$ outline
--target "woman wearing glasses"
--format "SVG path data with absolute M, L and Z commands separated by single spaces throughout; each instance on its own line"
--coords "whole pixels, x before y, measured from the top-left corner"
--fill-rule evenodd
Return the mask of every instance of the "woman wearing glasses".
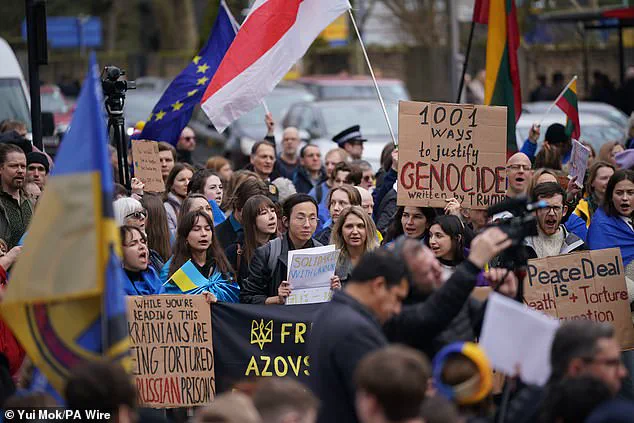
M 129 197 L 124 197 L 114 201 L 113 206 L 114 216 L 118 226 L 129 225 L 138 227 L 144 234 L 145 232 L 147 213 L 142 204 L 136 199 Z
M 318 224 L 318 204 L 314 198 L 306 194 L 294 194 L 283 203 L 283 225 L 289 229 L 286 234 L 269 242 L 256 250 L 254 255 L 249 265 L 249 277 L 244 281 L 240 294 L 240 302 L 255 304 L 284 304 L 291 293 L 290 284 L 286 281 L 288 258 L 288 251 L 322 246 L 321 244 L 312 238 Z M 337 278 L 330 286 L 334 288 L 341 287 Z
M 138 226 L 124 225 L 120 228 L 121 241 L 122 243 L 122 259 L 125 277 L 123 283 L 124 292 L 128 295 L 151 295 L 158 294 L 161 287 L 161 284 L 158 276 L 154 269 L 150 266 L 149 250 L 147 244 L 147 239 L 145 235 Z

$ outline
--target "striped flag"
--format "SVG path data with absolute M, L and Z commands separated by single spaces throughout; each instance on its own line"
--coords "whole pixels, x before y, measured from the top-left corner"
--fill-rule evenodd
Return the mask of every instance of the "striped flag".
M 521 114 L 521 95 L 519 69 L 517 55 L 519 44 L 519 30 L 517 22 L 516 8 L 514 0 L 489 0 L 488 29 L 486 61 L 485 104 L 490 105 L 507 106 L 507 152 L 513 152 L 517 150 L 515 130 L 515 125 Z
M 182 292 L 198 289 L 199 288 L 207 283 L 207 278 L 201 274 L 191 260 L 188 260 L 185 264 L 172 275 L 170 279 Z
M 348 0 L 255 0 L 247 17 L 206 89 L 201 101 L 201 107 L 220 133 L 235 120 L 258 105 L 266 95 L 270 93 L 288 71 L 304 54 L 318 35 L 335 19 L 350 8 Z
M 558 98 L 556 105 L 567 115 L 566 128 L 566 134 L 572 138 L 572 139 L 579 140 L 581 134 L 578 107 L 576 76 L 563 91 Z

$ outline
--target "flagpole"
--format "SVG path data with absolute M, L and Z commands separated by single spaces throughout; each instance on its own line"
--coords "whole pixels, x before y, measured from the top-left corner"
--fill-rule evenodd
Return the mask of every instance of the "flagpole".
M 353 14 L 351 9 L 349 7 L 348 12 L 350 17 L 362 50 L 365 60 L 367 64 L 375 87 L 377 94 L 379 100 L 384 114 L 392 140 L 395 146 L 398 146 L 398 143 L 394 134 L 391 123 L 388 116 L 384 101 L 380 92 L 376 78 L 372 67 L 365 47 L 358 28 Z
M 546 112 L 543 116 L 541 120 L 539 121 L 538 126 L 542 126 L 541 125 L 545 118 L 550 112 L 566 91 L 578 78 L 578 76 L 574 75 L 570 82 L 565 86 L 558 96 L 554 101 L 549 107 Z

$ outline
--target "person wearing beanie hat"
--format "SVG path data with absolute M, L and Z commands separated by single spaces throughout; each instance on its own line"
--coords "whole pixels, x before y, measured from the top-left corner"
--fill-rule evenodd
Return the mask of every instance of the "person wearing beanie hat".
M 26 156 L 27 160 L 27 173 L 26 175 L 27 183 L 31 182 L 35 184 L 42 190 L 43 190 L 50 168 L 49 161 L 45 154 L 36 151 L 28 153 Z
M 572 146 L 572 140 L 568 134 L 567 136 L 565 126 L 559 123 L 554 123 L 547 128 L 542 148 L 546 149 L 553 148 L 557 148 L 560 150 L 562 158 L 562 164 L 566 164 L 570 161 Z M 540 136 L 540 125 L 533 125 L 529 132 L 529 136 L 522 146 L 520 151 L 525 154 L 534 162 L 537 150 L 537 142 Z

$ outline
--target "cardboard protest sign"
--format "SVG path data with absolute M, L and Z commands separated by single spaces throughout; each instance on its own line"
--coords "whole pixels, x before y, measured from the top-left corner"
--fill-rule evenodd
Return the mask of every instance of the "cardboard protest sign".
M 165 186 L 162 178 L 158 147 L 158 143 L 154 141 L 138 140 L 132 140 L 132 152 L 135 177 L 139 179 L 145 184 L 144 191 L 149 192 L 165 192 Z
M 444 207 L 447 199 L 456 197 L 464 208 L 484 209 L 504 199 L 506 190 L 506 136 L 507 112 L 505 107 L 499 107 L 441 103 L 400 101 L 399 106 L 399 155 L 397 201 L 398 206 Z
M 319 303 L 329 301 L 332 295 L 330 287 L 330 279 L 334 274 L 339 254 L 334 245 L 290 251 L 288 252 L 288 265 L 287 280 L 291 286 L 291 295 L 287 298 L 286 305 Z
M 579 187 L 583 187 L 583 184 L 586 173 L 588 159 L 590 155 L 591 151 L 577 140 L 573 140 L 573 144 L 569 168 L 569 179 L 573 179 L 576 175 L 576 183 Z
M 622 349 L 634 349 L 634 327 L 632 323 L 622 260 L 619 247 L 576 253 L 533 260 L 529 260 L 527 276 L 524 282 L 524 301 L 530 307 L 556 317 L 560 320 L 573 320 L 584 319 L 611 323 L 614 327 Z
M 201 295 L 154 295 L 152 296 L 133 296 L 127 297 L 128 326 L 131 346 L 130 350 L 133 364 L 133 372 L 140 402 L 144 407 L 169 408 L 210 404 L 215 396 L 215 376 L 210 307 Z

